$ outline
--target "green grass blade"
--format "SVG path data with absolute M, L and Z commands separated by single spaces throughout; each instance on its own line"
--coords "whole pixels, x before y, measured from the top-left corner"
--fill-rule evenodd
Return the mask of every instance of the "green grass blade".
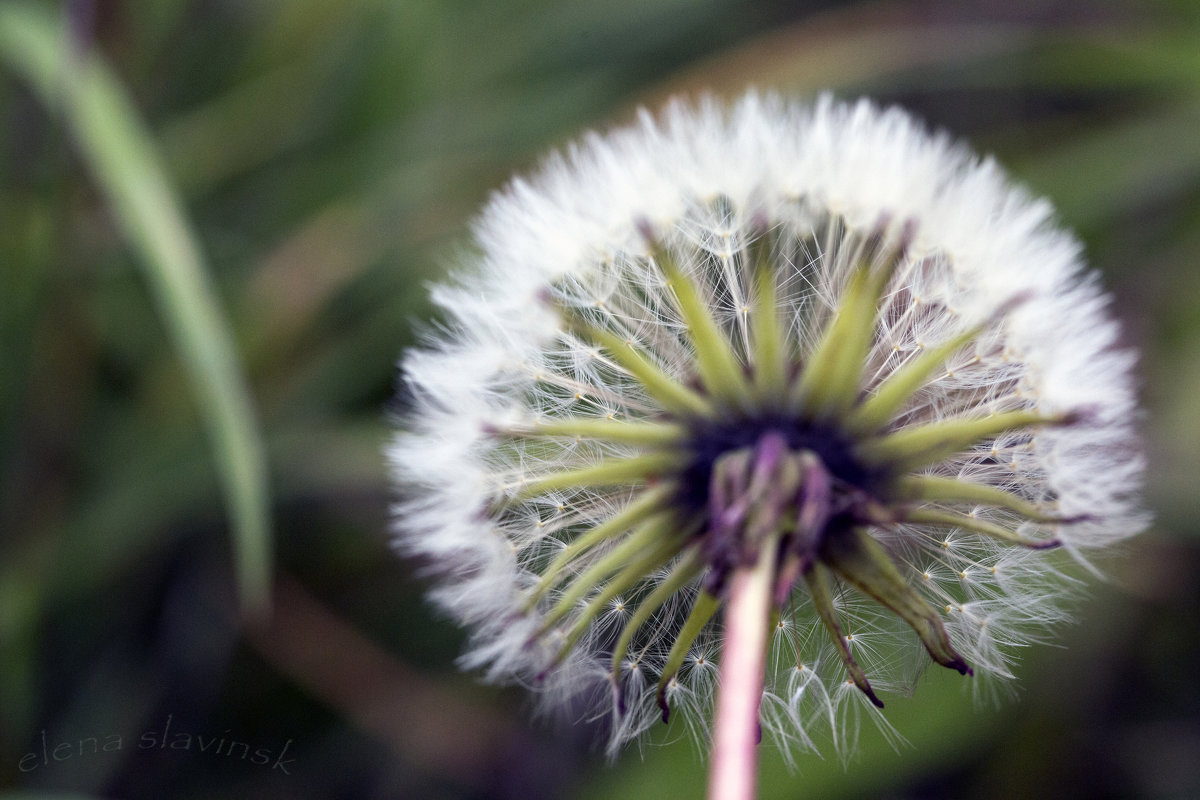
M 206 274 L 202 256 L 163 168 L 155 144 L 122 85 L 97 53 L 72 51 L 65 29 L 49 14 L 23 4 L 0 5 L 0 57 L 31 83 L 40 98 L 61 116 L 130 245 L 135 250 L 175 347 L 187 368 L 195 397 L 214 448 L 229 508 L 241 599 L 246 613 L 265 613 L 269 596 L 271 548 L 266 462 L 247 387 L 240 373 L 229 329 Z

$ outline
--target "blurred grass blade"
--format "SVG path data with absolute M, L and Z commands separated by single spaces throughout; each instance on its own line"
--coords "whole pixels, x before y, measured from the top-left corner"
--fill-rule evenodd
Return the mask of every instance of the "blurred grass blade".
M 1023 159 L 1013 159 L 1012 172 L 1036 191 L 1053 191 L 1055 206 L 1066 221 L 1076 228 L 1094 227 L 1122 214 L 1134 213 L 1138 208 L 1192 191 L 1200 175 L 1200 98 L 1195 92 L 1181 95 L 1160 106 L 1145 109 L 1135 117 L 1082 132 L 1043 154 Z
M 247 614 L 266 613 L 269 592 L 271 549 L 267 479 L 263 446 L 253 416 L 249 393 L 239 371 L 230 333 L 204 269 L 202 258 L 175 195 L 166 178 L 155 144 L 118 80 L 97 53 L 77 51 L 51 13 L 18 4 L 0 4 L 0 56 L 29 81 L 46 104 L 61 114 L 130 244 L 135 248 L 171 337 L 188 370 L 197 402 L 211 439 L 229 508 L 242 604 Z

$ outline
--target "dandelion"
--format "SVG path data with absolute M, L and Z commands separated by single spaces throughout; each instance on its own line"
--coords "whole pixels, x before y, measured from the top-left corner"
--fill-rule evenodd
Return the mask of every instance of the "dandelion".
M 1014 648 L 1048 635 L 1070 586 L 1053 549 L 1079 559 L 1144 527 L 1136 502 L 1142 466 L 1133 429 L 1132 354 L 1116 348 L 1117 330 L 1093 275 L 1083 272 L 1076 240 L 1053 227 L 1050 206 L 1012 187 L 998 166 L 925 129 L 902 111 L 821 98 L 813 107 L 751 93 L 734 106 L 676 103 L 628 128 L 589 137 L 494 197 L 475 227 L 478 255 L 455 281 L 433 291 L 448 321 L 402 364 L 413 407 L 389 454 L 406 497 L 396 510 L 399 548 L 426 560 L 440 576 L 432 597 L 472 631 L 462 663 L 494 680 L 525 683 L 551 706 L 585 702 L 608 721 L 610 752 L 662 720 L 679 715 L 703 742 L 717 695 L 716 760 L 738 759 L 759 726 L 786 750 L 811 748 L 822 731 L 845 750 L 862 714 L 878 717 L 885 693 L 905 689 L 931 661 L 978 680 L 1010 678 Z

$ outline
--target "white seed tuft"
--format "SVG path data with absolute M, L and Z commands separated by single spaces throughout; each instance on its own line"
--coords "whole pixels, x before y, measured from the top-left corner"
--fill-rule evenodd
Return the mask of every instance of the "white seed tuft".
M 589 622 L 587 591 L 544 630 L 544 623 L 573 580 L 602 563 L 624 540 L 606 540 L 570 559 L 559 580 L 536 594 L 550 563 L 582 535 L 638 501 L 646 485 L 567 485 L 536 491 L 544 477 L 639 455 L 637 443 L 568 436 L 528 439 L 495 433 L 573 419 L 624 424 L 668 419 L 661 396 L 621 358 L 564 322 L 564 309 L 637 352 L 666 379 L 684 387 L 697 386 L 698 346 L 662 271 L 654 267 L 654 238 L 665 247 L 732 349 L 739 369 L 753 367 L 756 316 L 751 254 L 765 221 L 777 283 L 776 312 L 792 364 L 804 366 L 839 307 L 857 262 L 856 247 L 881 226 L 888 242 L 913 237 L 881 300 L 859 387 L 863 398 L 924 354 L 978 326 L 981 332 L 931 373 L 888 424 L 893 432 L 950 419 L 1027 410 L 1046 416 L 1079 415 L 1081 423 L 1008 431 L 919 469 L 914 474 L 994 487 L 1048 513 L 1038 521 L 980 502 L 957 509 L 970 524 L 1002 526 L 1029 540 L 1057 539 L 1076 559 L 1139 531 L 1148 521 L 1137 505 L 1143 466 L 1132 425 L 1138 413 L 1130 375 L 1134 356 L 1117 347 L 1118 331 L 1095 279 L 1083 270 L 1077 241 L 1052 225 L 1052 207 L 1013 186 L 998 165 L 923 127 L 903 111 L 821 97 L 811 106 L 753 92 L 728 109 L 713 99 L 669 105 L 658 118 L 643 112 L 634 126 L 587 137 L 494 196 L 474 226 L 478 256 L 432 296 L 448 315 L 447 328 L 402 359 L 403 380 L 413 407 L 387 453 L 403 494 L 395 509 L 398 550 L 427 564 L 438 577 L 432 600 L 472 631 L 462 665 L 496 681 L 523 683 L 554 706 L 585 699 L 610 720 L 612 752 L 658 720 L 657 683 L 704 578 L 697 575 L 648 616 L 623 656 L 616 705 L 611 688 L 613 641 L 655 588 L 672 578 L 673 558 L 608 599 Z M 952 647 L 981 675 L 1010 678 L 1014 652 L 1064 617 L 1063 602 L 1072 588 L 1052 553 L 1012 545 L 961 527 L 900 522 L 871 530 L 911 586 L 940 612 Z M 883 720 L 848 675 L 806 592 L 798 588 L 783 609 L 772 639 L 762 707 L 763 728 L 786 750 L 811 750 L 821 729 L 844 749 L 853 746 L 861 716 Z M 922 644 L 904 622 L 863 595 L 843 586 L 833 597 L 849 647 L 877 693 L 904 689 L 915 679 Z M 666 701 L 698 741 L 705 741 L 722 639 L 719 614 L 703 630 L 664 687 Z M 579 620 L 585 623 L 574 648 L 558 650 Z

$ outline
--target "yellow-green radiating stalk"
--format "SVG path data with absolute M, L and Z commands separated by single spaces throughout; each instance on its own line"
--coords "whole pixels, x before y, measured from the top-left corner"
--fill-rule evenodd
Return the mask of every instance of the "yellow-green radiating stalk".
M 806 364 L 793 392 L 793 398 L 803 413 L 814 418 L 828 419 L 841 416 L 853 405 L 859 393 L 868 354 L 872 345 L 878 311 L 884 290 L 904 256 L 910 232 L 906 229 L 905 239 L 894 243 L 886 240 L 886 231 L 882 225 L 861 246 L 862 251 L 852 259 L 853 267 L 838 307 Z
M 691 646 L 707 624 L 720 608 L 721 599 L 706 591 L 701 591 L 694 602 L 692 609 L 680 630 L 665 661 L 657 688 L 658 705 L 662 711 L 664 723 L 668 720 L 669 710 L 665 697 L 668 686 L 679 670 Z
M 672 512 L 662 512 L 654 517 L 650 517 L 608 552 L 602 555 L 570 584 L 544 618 L 539 635 L 547 632 L 572 611 L 576 604 L 586 596 L 593 588 L 613 574 L 623 570 L 632 561 L 640 561 L 647 552 L 655 551 L 661 542 L 670 538 L 677 527 L 675 516 Z
M 751 321 L 753 380 L 761 402 L 771 403 L 783 400 L 787 387 L 787 372 L 784 360 L 788 354 L 785 331 L 780 323 L 778 304 L 778 278 L 774 266 L 771 262 L 770 244 L 764 231 L 754 242 L 747 245 L 751 272 L 754 278 L 754 314 Z
M 519 492 L 520 498 L 544 491 L 666 480 L 614 518 L 577 538 L 549 566 L 528 604 L 529 609 L 558 581 L 566 565 L 607 539 L 629 534 L 575 578 L 542 620 L 541 637 L 578 609 L 560 643 L 555 663 L 562 660 L 616 597 L 677 557 L 671 571 L 643 596 L 621 630 L 612 652 L 612 683 L 620 707 L 622 664 L 639 630 L 705 567 L 703 546 L 689 543 L 694 531 L 669 511 L 676 471 L 685 462 L 689 420 L 724 413 L 779 413 L 789 406 L 798 419 L 833 425 L 856 440 L 855 457 L 886 474 L 884 496 L 858 499 L 859 519 L 888 527 L 899 522 L 960 529 L 1014 545 L 1040 549 L 1058 546 L 1058 540 L 1032 540 L 994 523 L 954 511 L 907 507 L 908 503 L 975 504 L 1001 508 L 1038 522 L 1059 521 L 1028 501 L 1001 489 L 935 476 L 906 474 L 964 452 L 1003 433 L 1071 422 L 1071 417 L 1023 409 L 976 417 L 953 417 L 887 432 L 888 423 L 953 355 L 980 336 L 1018 301 L 1009 302 L 991 318 L 923 351 L 862 398 L 864 371 L 875 338 L 884 291 L 906 255 L 911 226 L 896 240 L 888 240 L 882 222 L 848 257 L 853 266 L 838 305 L 799 375 L 791 379 L 784 359 L 792 355 L 778 315 L 778 285 L 765 234 L 748 243 L 744 258 L 753 296 L 745 370 L 694 280 L 680 269 L 673 255 L 650 236 L 651 258 L 671 290 L 694 350 L 700 391 L 666 375 L 629 341 L 583 318 L 565 319 L 569 329 L 611 351 L 614 363 L 629 372 L 678 421 L 644 421 L 597 418 L 542 420 L 505 432 L 514 437 L 571 437 L 640 446 L 639 453 L 535 478 Z M 727 487 L 750 504 L 737 525 L 750 549 L 772 548 L 771 587 L 775 604 L 784 603 L 795 579 L 803 578 L 820 619 L 833 640 L 852 682 L 877 706 L 883 707 L 854 656 L 835 609 L 832 583 L 834 574 L 899 615 L 917 634 L 934 661 L 967 674 L 971 670 L 950 644 L 938 611 L 909 586 L 887 553 L 864 528 L 824 531 L 830 506 L 828 477 L 813 453 L 803 453 Z M 666 692 L 699 634 L 726 601 L 701 590 L 667 654 L 656 690 L 665 721 L 668 714 Z M 714 462 L 713 471 L 740 474 L 749 468 L 752 450 L 729 452 Z M 787 450 L 781 431 L 763 431 L 760 445 L 772 437 Z M 776 537 L 785 537 L 794 552 L 775 553 Z M 798 518 L 779 515 L 794 495 Z
M 596 617 L 602 613 L 605 607 L 621 593 L 631 588 L 663 566 L 678 554 L 690 535 L 691 530 L 678 528 L 674 519 L 667 519 L 663 525 L 658 526 L 652 539 L 639 548 L 637 554 L 624 556 L 625 566 L 587 602 L 586 606 L 567 632 L 562 643 L 559 658 L 564 657 L 576 643 Z
M 652 243 L 652 258 L 674 294 L 679 309 L 692 340 L 698 373 L 709 395 L 721 399 L 734 406 L 745 406 L 748 401 L 748 388 L 744 371 L 729 341 L 711 315 L 709 306 L 702 298 L 697 284 L 681 271 L 673 255 L 658 243 Z
M 852 654 L 849 642 L 841 626 L 833 601 L 833 592 L 829 569 L 817 561 L 804 574 L 805 581 L 815 609 L 820 619 L 834 643 L 845 668 L 856 687 L 868 697 L 875 706 L 882 708 L 883 704 L 874 693 L 865 674 Z
M 701 572 L 704 567 L 702 556 L 697 546 L 686 550 L 668 576 L 661 582 L 641 601 L 637 610 L 625 624 L 613 652 L 612 659 L 612 670 L 614 684 L 619 686 L 622 663 L 635 635 L 652 615 Z
M 881 545 L 862 528 L 854 528 L 841 535 L 826 537 L 821 552 L 822 560 L 855 587 L 900 616 L 918 635 L 931 657 L 940 664 L 970 675 L 971 670 L 950 644 L 939 614 L 905 579 Z
M 633 422 L 604 419 L 573 418 L 540 422 L 534 424 L 527 429 L 513 429 L 505 432 L 515 436 L 535 435 L 592 439 L 647 446 L 667 446 L 677 444 L 684 438 L 685 432 L 680 426 L 665 422 Z
M 651 477 L 662 474 L 678 464 L 679 457 L 675 452 L 652 452 L 621 458 L 609 458 L 592 465 L 551 473 L 531 479 L 519 491 L 519 497 L 527 498 L 544 492 L 582 487 L 607 486 L 642 483 Z
M 1036 522 L 1052 523 L 1071 521 L 1044 512 L 1031 502 L 1011 493 L 990 485 L 976 483 L 962 479 L 925 475 L 913 475 L 899 478 L 893 484 L 893 490 L 903 499 L 947 504 L 970 503 L 1007 509 Z
M 1057 539 L 1035 540 L 1024 537 L 999 525 L 964 514 L 923 508 L 906 512 L 903 518 L 905 522 L 952 528 L 958 528 L 981 534 L 1003 542 L 1033 549 L 1051 549 L 1062 545 Z
M 873 395 L 852 411 L 847 418 L 846 427 L 851 431 L 865 433 L 883 428 L 904 405 L 922 386 L 925 381 L 934 371 L 943 366 L 954 353 L 978 337 L 987 328 L 985 324 L 966 331 L 938 346 L 924 350 L 921 354 L 889 376 L 875 391 Z
M 634 343 L 599 327 L 580 322 L 578 326 L 585 336 L 589 336 L 608 351 L 616 363 L 628 372 L 668 411 L 683 415 L 703 416 L 712 413 L 712 405 L 708 399 L 677 382 L 664 373 L 648 359 L 639 352 Z
M 868 463 L 887 466 L 894 470 L 913 470 L 937 463 L 951 456 L 968 451 L 972 447 L 1007 431 L 1043 425 L 1066 424 L 1070 418 L 1064 415 L 1046 415 L 1031 409 L 995 413 L 989 416 L 976 418 L 954 418 L 903 428 L 877 440 L 863 444 L 859 449 L 859 455 Z
M 557 581 L 562 571 L 570 562 L 604 541 L 621 535 L 647 518 L 662 511 L 670 495 L 670 489 L 660 487 L 646 492 L 600 524 L 573 540 L 546 568 L 526 605 L 526 610 L 532 610 L 536 603 Z

